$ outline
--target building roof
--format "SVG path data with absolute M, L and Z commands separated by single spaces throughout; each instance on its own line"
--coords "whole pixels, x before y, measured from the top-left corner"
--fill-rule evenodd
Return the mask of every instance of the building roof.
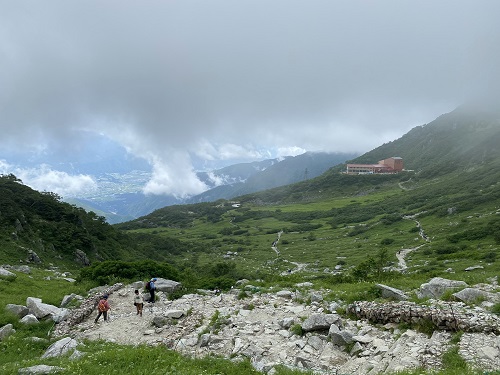
M 356 167 L 373 168 L 385 168 L 389 167 L 387 165 L 379 164 L 347 164 L 348 167 Z

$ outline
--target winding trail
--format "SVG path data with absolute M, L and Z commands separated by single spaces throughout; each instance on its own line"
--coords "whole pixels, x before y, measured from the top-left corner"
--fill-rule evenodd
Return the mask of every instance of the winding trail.
M 277 246 L 278 243 L 283 232 L 284 231 L 281 231 L 277 233 L 277 239 L 273 242 L 271 247 L 275 252 L 278 257 L 280 254 L 280 252 Z
M 396 256 L 398 260 L 398 266 L 392 269 L 400 272 L 405 271 L 408 267 L 405 260 L 406 257 L 409 253 L 419 249 L 424 246 L 430 241 L 429 237 L 425 233 L 420 222 L 415 218 L 423 212 L 412 215 L 407 215 L 403 216 L 403 219 L 411 220 L 415 221 L 417 228 L 419 228 L 419 235 L 426 243 L 420 245 L 412 248 L 402 249 L 397 252 Z

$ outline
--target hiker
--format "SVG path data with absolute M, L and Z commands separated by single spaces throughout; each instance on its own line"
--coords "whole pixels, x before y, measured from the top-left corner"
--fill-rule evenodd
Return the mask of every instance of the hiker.
M 156 287 L 155 283 L 157 280 L 156 278 L 152 278 L 149 283 L 149 287 L 150 297 L 149 303 L 155 303 L 155 293 Z
M 134 305 L 136 306 L 137 314 L 135 315 L 139 315 L 141 318 L 142 316 L 143 307 L 144 299 L 142 295 L 143 294 L 140 294 L 138 289 L 135 290 L 134 301 Z
M 101 315 L 103 315 L 104 322 L 108 321 L 108 311 L 110 310 L 110 306 L 108 300 L 108 295 L 104 295 L 100 300 L 97 307 L 98 309 L 98 314 L 94 322 L 97 323 Z

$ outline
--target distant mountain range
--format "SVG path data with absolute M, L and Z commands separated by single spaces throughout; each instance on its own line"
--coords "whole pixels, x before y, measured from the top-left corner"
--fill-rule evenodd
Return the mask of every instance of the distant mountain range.
M 89 189 L 74 196 L 64 196 L 63 200 L 104 217 L 111 224 L 127 221 L 146 215 L 157 209 L 170 205 L 214 201 L 220 199 L 230 199 L 237 196 L 301 181 L 316 177 L 332 167 L 359 155 L 351 153 L 316 153 L 308 152 L 298 156 L 236 164 L 225 167 L 196 173 L 198 177 L 209 189 L 201 194 L 183 199 L 167 195 L 144 195 L 141 190 L 151 177 L 152 169 L 145 160 L 131 156 L 123 147 L 106 137 L 82 131 L 81 138 L 84 147 L 58 146 L 44 152 L 33 153 L 16 150 L 0 150 L 0 158 L 20 169 L 39 168 L 42 164 L 54 170 L 67 173 L 71 175 L 82 174 L 91 176 L 97 184 L 97 188 Z

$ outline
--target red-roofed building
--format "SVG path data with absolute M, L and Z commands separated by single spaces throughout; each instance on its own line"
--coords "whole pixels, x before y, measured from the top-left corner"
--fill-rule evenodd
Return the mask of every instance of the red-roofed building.
M 376 164 L 347 164 L 347 174 L 370 174 L 393 173 L 397 173 L 403 171 L 403 159 L 400 157 L 392 157 L 387 159 L 381 160 Z

